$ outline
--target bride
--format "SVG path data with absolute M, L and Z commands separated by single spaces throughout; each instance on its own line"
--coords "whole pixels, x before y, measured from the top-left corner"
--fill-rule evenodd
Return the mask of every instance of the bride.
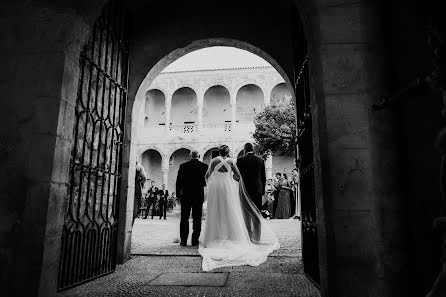
M 206 174 L 208 192 L 207 197 L 207 207 L 205 229 L 200 239 L 199 252 L 203 258 L 202 269 L 208 271 L 221 267 L 246 265 L 257 266 L 266 261 L 267 257 L 271 252 L 280 247 L 276 236 L 269 227 L 259 211 L 247 194 L 239 171 L 234 161 L 229 158 L 229 147 L 223 144 L 219 149 L 219 156 L 213 159 Z

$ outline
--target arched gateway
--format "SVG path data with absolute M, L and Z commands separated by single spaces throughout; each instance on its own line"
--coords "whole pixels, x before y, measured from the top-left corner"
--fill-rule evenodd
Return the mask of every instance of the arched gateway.
M 57 291 L 113 271 L 117 263 L 124 263 L 130 256 L 133 198 L 137 149 L 131 140 L 137 133 L 135 122 L 143 109 L 149 84 L 169 63 L 194 50 L 215 45 L 231 46 L 247 50 L 264 58 L 282 75 L 288 87 L 295 90 L 302 174 L 308 212 L 303 220 L 304 246 L 303 259 L 307 274 L 317 283 L 320 277 L 321 296 L 362 296 L 364 292 L 381 297 L 395 296 L 394 292 L 407 292 L 407 274 L 412 263 L 407 260 L 405 213 L 406 209 L 398 177 L 393 173 L 399 161 L 396 149 L 391 145 L 395 131 L 391 115 L 373 113 L 370 108 L 380 95 L 389 93 L 386 79 L 391 73 L 381 58 L 383 43 L 379 37 L 381 32 L 373 26 L 381 23 L 380 10 L 369 3 L 334 0 L 293 1 L 289 0 L 250 2 L 231 0 L 215 7 L 212 1 L 189 2 L 185 1 L 81 1 L 75 5 L 68 0 L 56 5 L 47 1 L 7 1 L 3 4 L 6 12 L 4 21 L 12 31 L 0 37 L 6 54 L 4 83 L 9 99 L 2 114 L 8 128 L 2 130 L 3 183 L 8 185 L 2 193 L 3 238 L 11 239 L 2 245 L 1 264 L 6 263 L 4 283 L 21 296 L 53 296 Z M 24 87 L 21 79 L 28 77 L 34 82 Z

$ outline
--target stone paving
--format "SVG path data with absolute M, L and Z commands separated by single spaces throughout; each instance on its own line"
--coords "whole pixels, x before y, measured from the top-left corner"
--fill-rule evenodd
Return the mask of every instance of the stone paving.
M 201 259 L 197 253 L 197 249 L 192 247 L 182 248 L 176 243 L 179 226 L 179 221 L 177 217 L 171 214 L 166 221 L 157 218 L 145 220 L 138 219 L 135 223 L 133 233 L 132 258 L 124 264 L 117 267 L 116 272 L 79 286 L 60 293 L 60 297 L 101 296 L 117 296 L 121 297 L 134 296 L 207 296 L 213 297 L 232 296 L 279 296 L 320 297 L 319 290 L 304 276 L 300 252 L 300 225 L 298 220 L 271 220 L 269 223 L 278 236 L 282 248 L 270 256 L 266 262 L 257 267 L 244 266 L 220 268 L 209 272 L 203 272 L 201 268 Z
M 191 247 L 183 248 L 179 246 L 179 216 L 175 213 L 168 213 L 167 220 L 161 220 L 157 217 L 145 219 L 136 219 L 132 233 L 132 254 L 139 255 L 198 255 L 197 249 Z M 290 219 L 284 219 L 280 220 L 269 220 L 268 222 L 272 229 L 278 237 L 281 248 L 272 254 L 274 256 L 288 256 L 301 257 L 301 251 L 300 226 L 300 220 Z M 190 232 L 192 232 L 192 224 L 190 221 Z M 202 224 L 204 229 L 205 221 L 203 220 Z M 189 234 L 189 245 L 191 239 Z

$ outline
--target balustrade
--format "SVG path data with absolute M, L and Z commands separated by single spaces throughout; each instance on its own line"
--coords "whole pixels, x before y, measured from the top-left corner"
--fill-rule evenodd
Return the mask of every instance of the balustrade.
M 177 125 L 170 125 L 169 130 L 174 133 L 184 134 L 188 134 L 197 133 L 198 131 L 198 125 L 196 124 L 181 124 Z

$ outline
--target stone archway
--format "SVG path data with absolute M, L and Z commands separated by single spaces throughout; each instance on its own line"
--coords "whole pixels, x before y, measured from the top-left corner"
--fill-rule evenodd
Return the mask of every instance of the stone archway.
M 146 96 L 144 111 L 144 125 L 146 126 L 151 125 L 155 125 L 164 124 L 166 120 L 166 114 L 165 116 L 166 110 L 166 100 L 164 92 L 158 89 L 152 89 L 147 91 Z
M 386 286 L 398 288 L 401 282 L 392 282 L 399 272 L 397 259 L 404 259 L 403 250 L 389 245 L 386 238 L 401 239 L 398 196 L 394 172 L 394 149 L 380 145 L 382 139 L 392 139 L 392 125 L 387 128 L 368 107 L 382 94 L 387 93 L 384 84 L 375 78 L 385 79 L 389 73 L 379 59 L 381 43 L 367 25 L 378 19 L 375 8 L 362 3 L 348 3 L 341 1 L 300 1 L 298 6 L 308 42 L 311 79 L 313 125 L 314 129 L 316 193 L 318 204 L 322 290 L 323 295 L 356 295 L 377 287 L 376 296 L 392 296 Z M 17 32 L 7 35 L 6 53 L 13 58 L 6 68 L 9 77 L 30 75 L 35 83 L 24 89 L 15 81 L 7 85 L 11 100 L 21 104 L 6 106 L 4 119 L 13 134 L 8 131 L 2 133 L 8 144 L 4 150 L 9 162 L 3 168 L 17 174 L 5 177 L 5 183 L 9 185 L 6 197 L 15 207 L 5 226 L 5 230 L 19 230 L 30 238 L 13 237 L 14 244 L 5 245 L 6 255 L 18 263 L 5 274 L 12 275 L 17 290 L 29 292 L 35 288 L 44 295 L 54 294 L 58 250 L 63 196 L 66 190 L 74 110 L 79 73 L 79 54 L 104 1 L 85 2 L 73 7 L 69 2 L 54 8 L 43 0 L 22 6 L 4 3 L 12 14 L 11 23 Z M 136 98 L 137 90 L 150 67 L 152 76 L 179 56 L 200 47 L 225 44 L 246 47 L 261 55 L 268 52 L 279 61 L 274 66 L 282 65 L 282 73 L 293 79 L 293 59 L 286 59 L 296 52 L 297 60 L 305 56 L 306 48 L 280 47 L 276 36 L 290 37 L 288 31 L 283 34 L 265 34 L 274 24 L 289 20 L 292 16 L 268 12 L 269 18 L 258 18 L 265 25 L 254 23 L 249 26 L 240 26 L 241 22 L 223 23 L 220 27 L 210 22 L 209 30 L 229 39 L 215 39 L 213 34 L 196 27 L 175 43 L 167 28 L 161 26 L 147 26 L 133 33 L 131 76 L 127 114 L 125 158 L 123 162 L 123 177 L 121 218 L 126 217 L 131 198 L 136 149 L 131 147 L 133 111 L 140 108 L 143 101 Z M 122 263 L 128 256 L 131 222 L 123 219 L 119 233 L 118 259 Z M 144 12 L 142 1 L 133 1 L 128 5 L 137 27 L 147 18 L 138 18 L 138 11 Z M 341 190 L 352 183 L 366 185 L 362 192 Z M 282 29 L 293 24 L 300 35 L 302 29 L 297 19 L 291 19 Z M 156 40 L 144 30 L 154 31 L 169 40 Z M 28 20 L 25 26 L 15 26 L 19 20 L 14 15 L 25 16 L 20 20 Z M 353 168 L 358 173 L 353 180 L 345 178 Z M 9 36 L 30 36 L 16 43 Z M 382 168 L 378 162 L 381 157 L 390 161 Z M 48 32 L 48 26 L 60 29 L 57 34 Z M 364 283 L 361 289 L 350 286 L 354 282 Z M 17 180 L 33 181 L 24 187 Z M 142 55 L 152 51 L 139 66 Z M 55 18 L 40 18 L 42 12 Z M 28 31 L 31 26 L 36 34 L 31 37 Z M 151 39 L 157 47 L 151 46 L 146 41 Z M 295 8 L 290 1 L 289 8 L 292 12 Z M 29 283 L 29 288 L 23 288 L 23 283 Z M 39 60 L 40 66 L 30 62 Z M 34 117 L 16 117 L 30 114 Z M 274 22 L 275 14 L 281 18 Z M 396 257 L 385 258 L 388 253 Z M 358 276 L 358 266 L 363 273 Z M 34 48 L 32 55 L 27 49 Z M 45 270 L 36 267 L 51 267 Z M 34 147 L 31 154 L 28 147 Z
M 264 94 L 260 87 L 254 84 L 245 85 L 238 89 L 236 98 L 237 104 L 237 121 L 253 121 L 256 113 L 260 111 L 264 104 L 265 100 L 264 98 L 268 94 Z
M 203 124 L 222 124 L 226 122 L 231 122 L 231 108 L 230 95 L 229 90 L 222 86 L 212 86 L 205 91 L 203 98 Z
M 150 179 L 150 182 L 155 180 L 156 186 L 160 188 L 163 181 L 163 158 L 162 154 L 158 151 L 154 149 L 148 149 L 141 154 L 141 164 L 144 168 Z M 148 185 L 146 182 L 145 189 Z
M 197 95 L 194 90 L 188 87 L 182 87 L 177 89 L 172 96 L 170 111 L 170 124 L 175 125 L 181 125 L 185 123 L 197 123 Z

